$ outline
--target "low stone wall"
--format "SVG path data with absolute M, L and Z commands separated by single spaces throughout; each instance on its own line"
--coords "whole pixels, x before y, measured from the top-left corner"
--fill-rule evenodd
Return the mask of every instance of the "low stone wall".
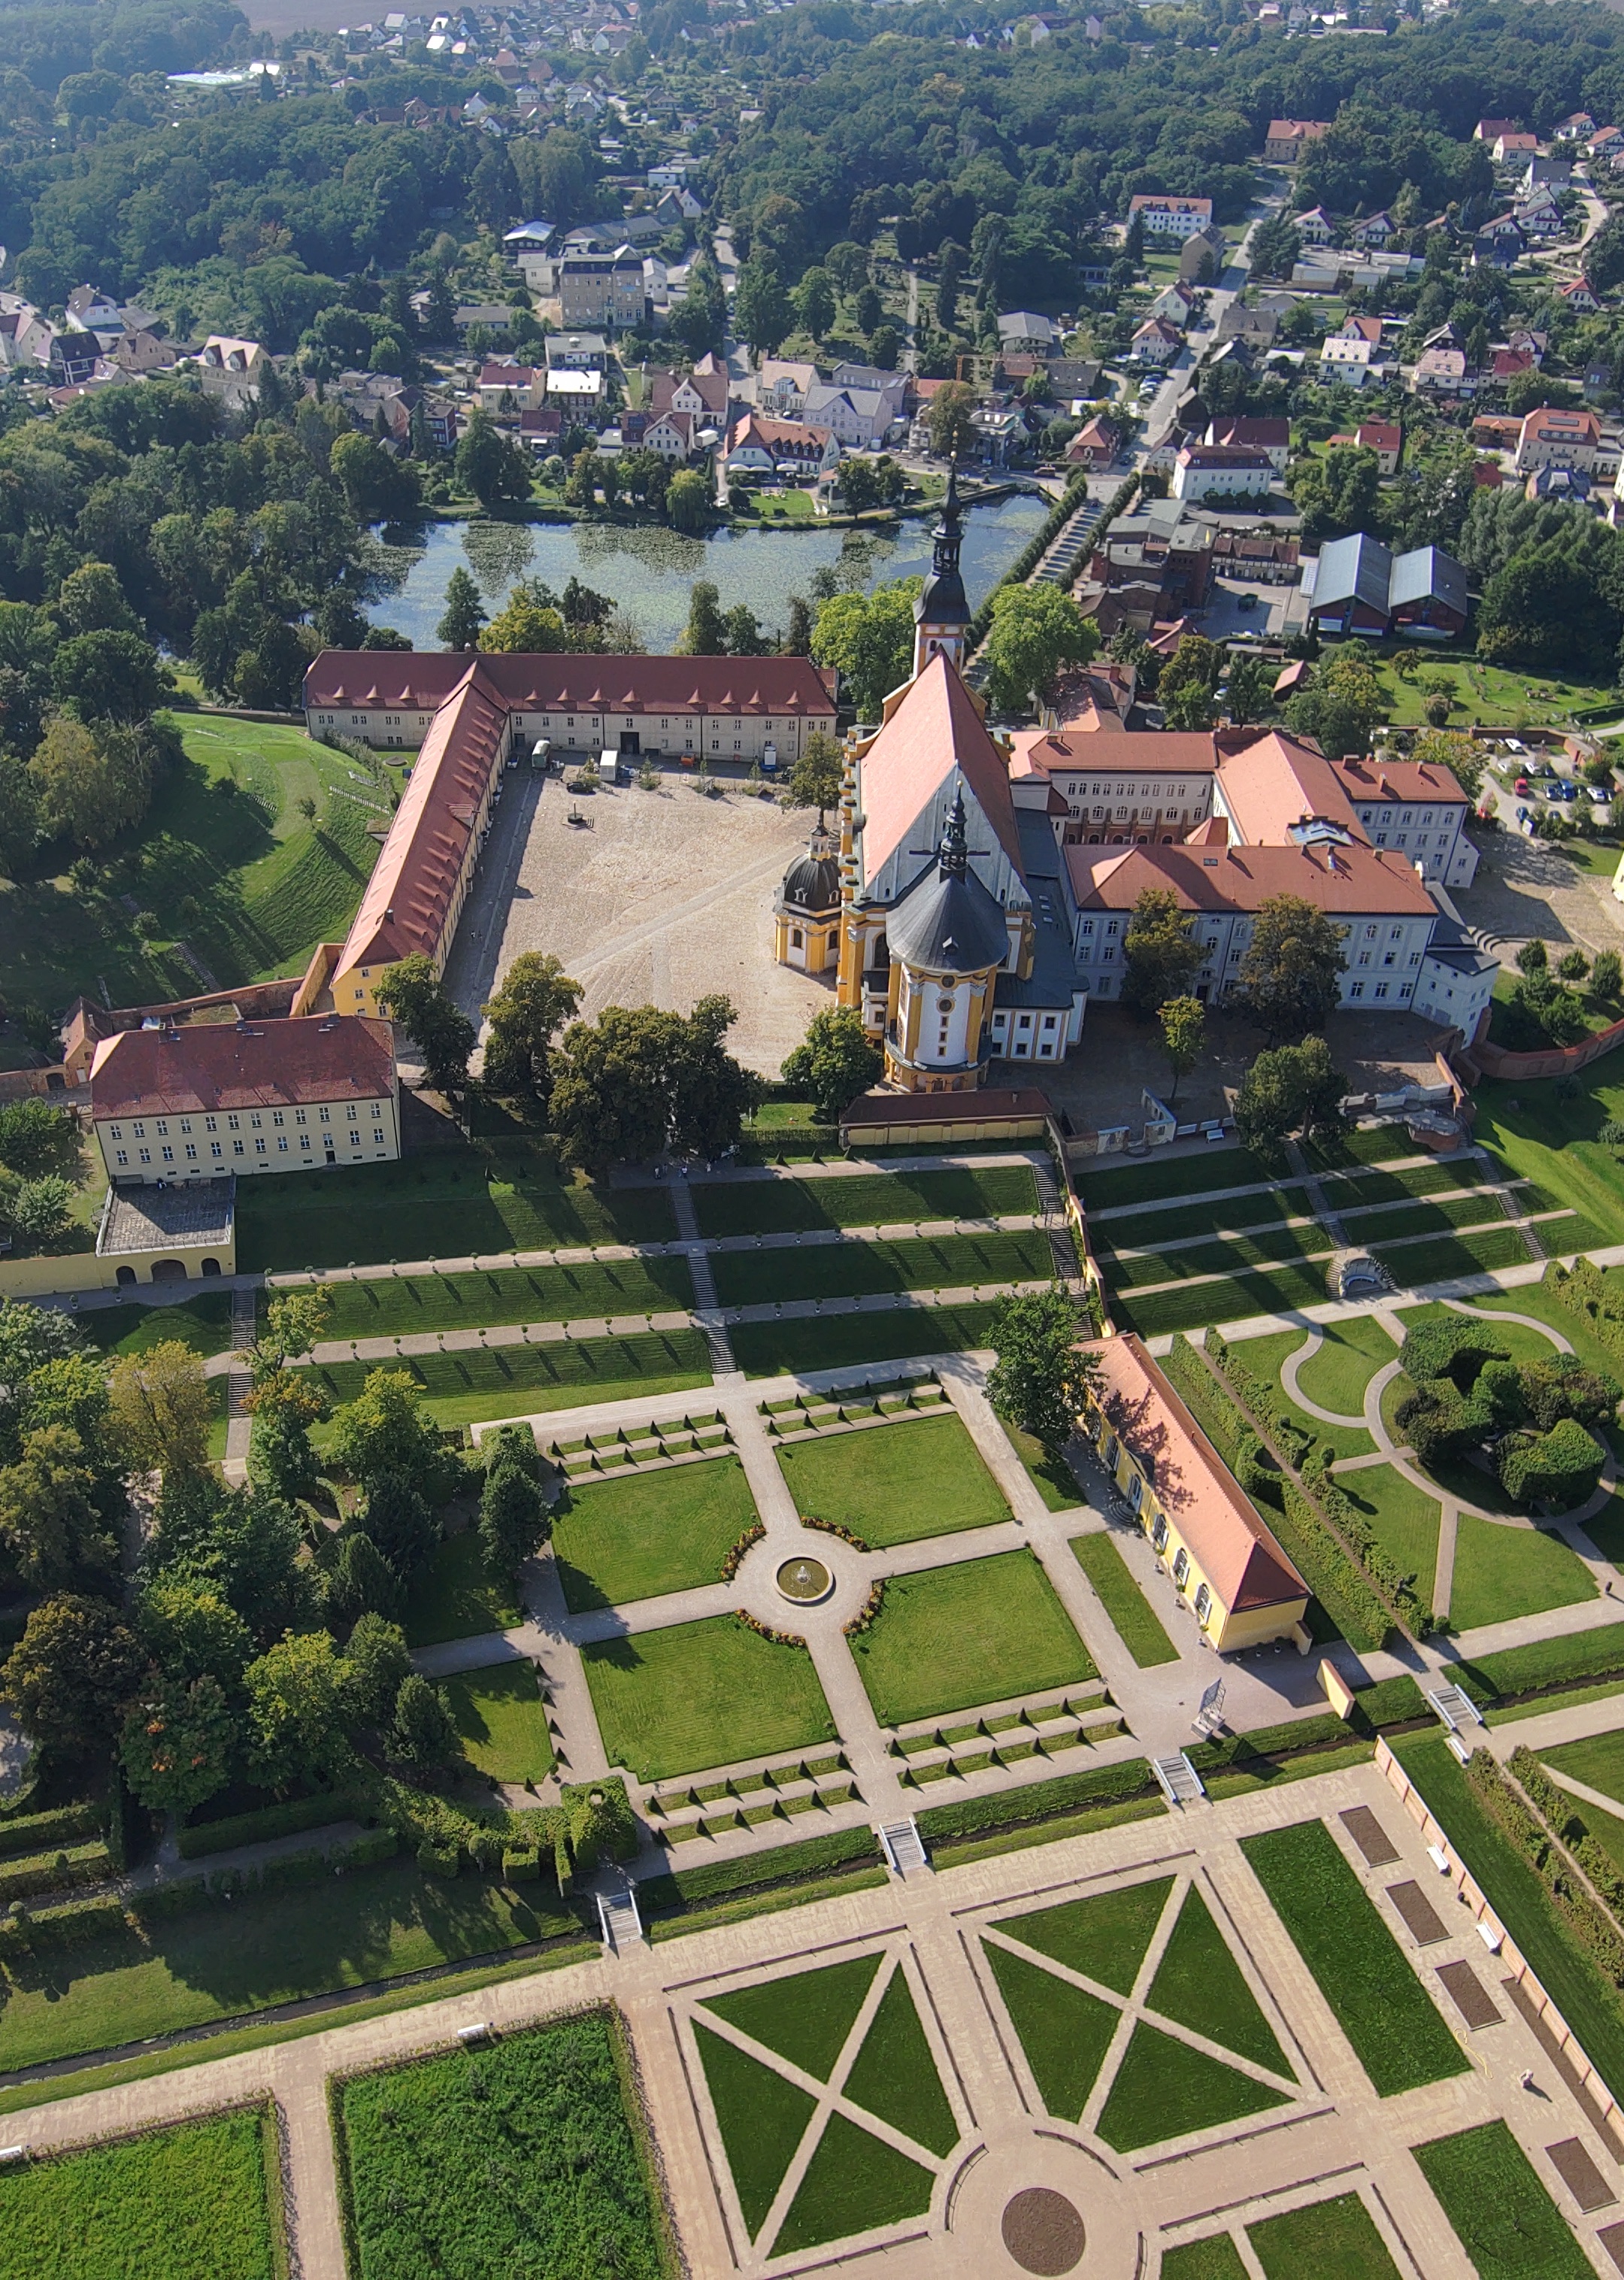
M 1536 1051 L 1510 1051 L 1488 1041 L 1486 1013 L 1483 1032 L 1468 1048 L 1471 1060 L 1484 1075 L 1498 1080 L 1538 1081 L 1578 1072 L 1624 1043 L 1624 1019 L 1567 1048 L 1551 1047 Z

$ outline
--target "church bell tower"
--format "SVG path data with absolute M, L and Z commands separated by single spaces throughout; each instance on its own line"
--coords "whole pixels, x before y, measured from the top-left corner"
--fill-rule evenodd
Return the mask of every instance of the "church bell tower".
M 957 462 L 951 466 L 941 518 L 934 535 L 932 570 L 914 606 L 916 627 L 912 666 L 912 677 L 917 678 L 934 656 L 944 655 L 961 674 L 965 666 L 967 632 L 971 617 L 960 570 L 963 523 L 957 489 Z

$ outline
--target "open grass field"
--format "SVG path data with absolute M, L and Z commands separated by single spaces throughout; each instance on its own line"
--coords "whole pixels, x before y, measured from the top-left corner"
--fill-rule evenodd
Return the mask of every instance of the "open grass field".
M 1397 1356 L 1398 1348 L 1378 1320 L 1369 1315 L 1342 1321 L 1324 1330 L 1321 1346 L 1297 1371 L 1300 1390 L 1329 1410 L 1356 1418 L 1362 1415 L 1365 1392 L 1372 1376 Z
M 522 1621 L 522 1610 L 506 1577 L 492 1573 L 485 1561 L 476 1529 L 469 1528 L 444 1538 L 411 1583 L 402 1621 L 409 1645 L 416 1648 L 458 1638 L 512 1629 Z
M 0 2071 L 114 2047 L 343 1988 L 366 1985 L 458 1959 L 494 1954 L 518 1945 L 579 1932 L 579 1918 L 543 1897 L 534 1903 L 470 1878 L 450 1883 L 429 1879 L 409 1860 L 301 1888 L 293 1905 L 285 1892 L 242 1896 L 228 1904 L 155 1923 L 139 1938 L 132 1932 L 8 1967 L 0 2022 Z
M 951 1413 L 909 1420 L 781 1448 L 777 1459 L 799 1513 L 839 1522 L 875 1547 L 1003 1522 L 1011 1517 L 1009 1506 L 961 1421 Z
M 1178 1660 L 1178 1650 L 1149 1605 L 1115 1544 L 1104 1529 L 1073 1537 L 1071 1550 L 1094 1587 L 1118 1636 L 1137 1666 L 1143 1669 Z
M 1053 1253 L 1047 1237 L 1039 1229 L 1023 1233 L 958 1236 L 897 1242 L 856 1241 L 712 1254 L 712 1267 L 719 1304 L 731 1307 L 806 1298 L 854 1296 L 873 1292 L 969 1288 L 1051 1279 L 1054 1272 Z
M 984 1348 L 988 1346 L 999 1301 L 951 1306 L 911 1306 L 904 1309 L 733 1326 L 728 1334 L 736 1363 L 750 1376 L 803 1373 Z
M 785 1752 L 836 1738 L 834 1723 L 810 1657 L 802 1646 L 785 1646 L 762 1637 L 729 1614 L 586 1645 L 582 1660 L 609 1764 L 626 1766 L 645 1783 Z
M 179 1341 L 204 1358 L 226 1351 L 232 1345 L 230 1291 L 210 1291 L 175 1306 L 127 1305 L 85 1311 L 75 1319 L 92 1344 L 104 1353 L 120 1355 L 145 1352 L 159 1342 Z
M 1091 1213 L 1120 1206 L 1172 1198 L 1198 1196 L 1257 1184 L 1268 1188 L 1276 1183 L 1277 1174 L 1244 1147 L 1212 1146 L 1199 1154 L 1174 1157 L 1160 1156 L 1145 1162 L 1119 1165 L 1107 1159 L 1099 1170 L 1085 1169 L 1077 1179 L 1084 1206 Z
M 882 1960 L 872 1953 L 721 1993 L 707 1999 L 706 2008 L 767 2049 L 821 2082 L 828 2081 Z
M 850 1642 L 854 1656 L 877 1717 L 888 1726 L 1083 1682 L 1097 1673 L 1035 1555 L 1021 1550 L 889 1580 L 882 1611 L 872 1625 Z
M 673 1241 L 677 1232 L 670 1198 L 662 1189 L 610 1190 L 560 1175 L 549 1151 L 528 1144 L 491 1144 L 410 1155 L 397 1161 L 270 1177 L 242 1184 L 237 1201 L 238 1264 L 242 1272 L 333 1267 L 612 1244 Z
M 1405 1575 L 1415 1578 L 1422 1603 L 1429 1603 L 1437 1560 L 1441 1513 L 1437 1500 L 1425 1495 L 1389 1463 L 1335 1476 L 1337 1488 L 1369 1521 L 1377 1542 Z
M 1380 2096 L 1385 2097 L 1467 2071 L 1468 2062 L 1323 1822 L 1313 1820 L 1268 1831 L 1243 1841 L 1242 1849 Z
M 1548 1748 L 1540 1752 L 1543 1763 L 1553 1771 L 1564 1773 L 1614 1799 L 1624 1808 L 1624 1731 L 1614 1731 Z
M 1521 2280 L 1536 2272 L 1542 2280 L 1589 2280 L 1593 2269 L 1505 2121 L 1497 2121 L 1415 2147 L 1415 2158 L 1481 2280 Z
M 356 2280 L 402 2280 L 428 2271 L 459 2274 L 584 2271 L 587 2243 L 596 2268 L 630 2280 L 663 2280 L 671 2271 L 655 2194 L 631 2110 L 635 2093 L 611 2014 L 600 2012 L 559 2021 L 473 2053 L 461 2050 L 345 2082 L 336 2093 L 338 2136 Z
M 611 1606 L 718 1581 L 725 1555 L 758 1517 L 739 1459 L 730 1454 L 645 1474 L 569 1486 L 555 1522 L 553 1549 L 566 1605 L 573 1613 Z
M 523 1658 L 451 1675 L 439 1683 L 446 1695 L 467 1760 L 494 1781 L 512 1784 L 543 1781 L 553 1769 L 555 1759 L 535 1665 Z
M 134 835 L 107 851 L 88 893 L 63 876 L 24 885 L 0 883 L 0 992 L 12 1002 L 58 1006 L 105 982 L 113 1005 L 166 1000 L 196 992 L 197 977 L 174 948 L 184 941 L 224 985 L 302 969 L 319 941 L 343 936 L 378 852 L 368 825 L 388 826 L 389 805 L 370 777 L 352 782 L 350 761 L 290 727 L 181 714 L 185 762 L 159 783 L 148 815 Z M 306 796 L 316 802 L 316 815 L 307 823 L 296 803 Z M 150 939 L 136 932 L 137 912 L 151 914 Z
M 1316 2280 L 1399 2280 L 1398 2271 L 1369 2212 L 1357 2194 L 1349 2194 L 1266 2220 L 1247 2229 L 1247 2238 L 1267 2280 L 1299 2280 L 1311 2272 Z
M 490 1268 L 475 1273 L 393 1276 L 331 1284 L 332 1301 L 323 1335 L 329 1339 L 362 1339 L 531 1321 L 577 1321 L 688 1310 L 694 1305 L 692 1281 L 686 1259 L 671 1257 L 552 1267 Z
M 1240 1350 L 1245 1367 L 1277 1387 L 1279 1402 L 1288 1417 L 1317 1442 L 1329 1448 L 1335 1459 L 1373 1454 L 1376 1446 L 1372 1435 L 1361 1425 L 1337 1425 L 1326 1422 L 1290 1398 L 1286 1390 L 1282 1372 L 1287 1359 L 1303 1349 L 1305 1333 L 1301 1328 L 1244 1342 Z
M 273 2280 L 281 2268 L 273 2245 L 273 2229 L 280 2225 L 279 2149 L 270 2112 L 262 2110 L 223 2115 L 18 2168 L 0 2184 L 0 2267 L 8 2280 L 119 2280 L 138 2273 L 142 2280 Z
M 913 1173 L 874 1173 L 727 1182 L 695 1182 L 692 1192 L 701 1234 L 712 1237 L 999 1217 L 1038 1212 L 1036 1181 L 1029 1166 L 1014 1165 Z
M 1597 1588 L 1590 1570 L 1559 1537 L 1536 1529 L 1498 1525 L 1462 1512 L 1459 1522 L 1450 1612 L 1453 1628 L 1465 1632 L 1481 1626 L 1595 1599 Z
M 386 1366 L 410 1373 L 430 1414 L 442 1425 L 452 1426 L 588 1404 L 679 1390 L 711 1383 L 712 1375 L 703 1332 L 690 1330 L 583 1339 L 403 1357 Z M 378 1362 L 345 1362 L 318 1366 L 311 1374 L 335 1404 L 355 1398 Z

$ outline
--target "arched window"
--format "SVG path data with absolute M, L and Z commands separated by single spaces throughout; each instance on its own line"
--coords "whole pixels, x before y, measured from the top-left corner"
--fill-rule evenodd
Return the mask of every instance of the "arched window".
M 1151 1539 L 1154 1549 L 1158 1554 L 1165 1549 L 1168 1534 L 1167 1525 L 1164 1515 L 1158 1511 L 1153 1521 Z
M 1187 1550 L 1181 1546 L 1175 1557 L 1173 1568 L 1173 1577 L 1176 1586 L 1181 1591 L 1187 1581 L 1189 1570 L 1189 1557 Z
M 1198 1621 L 1205 1626 L 1212 1604 L 1212 1595 L 1208 1585 L 1203 1581 L 1197 1591 L 1194 1603 L 1195 1613 Z

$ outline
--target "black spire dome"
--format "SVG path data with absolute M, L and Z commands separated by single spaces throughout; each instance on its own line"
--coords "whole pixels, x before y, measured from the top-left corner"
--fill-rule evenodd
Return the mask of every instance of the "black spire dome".
M 955 800 L 945 826 L 939 851 L 939 870 L 943 878 L 963 880 L 966 877 L 968 869 L 966 820 L 961 786 L 956 792 Z
M 971 617 L 960 570 L 960 556 L 963 540 L 963 520 L 957 490 L 957 461 L 952 462 L 941 518 L 934 535 L 932 570 L 914 606 L 916 622 L 947 627 L 968 625 Z

